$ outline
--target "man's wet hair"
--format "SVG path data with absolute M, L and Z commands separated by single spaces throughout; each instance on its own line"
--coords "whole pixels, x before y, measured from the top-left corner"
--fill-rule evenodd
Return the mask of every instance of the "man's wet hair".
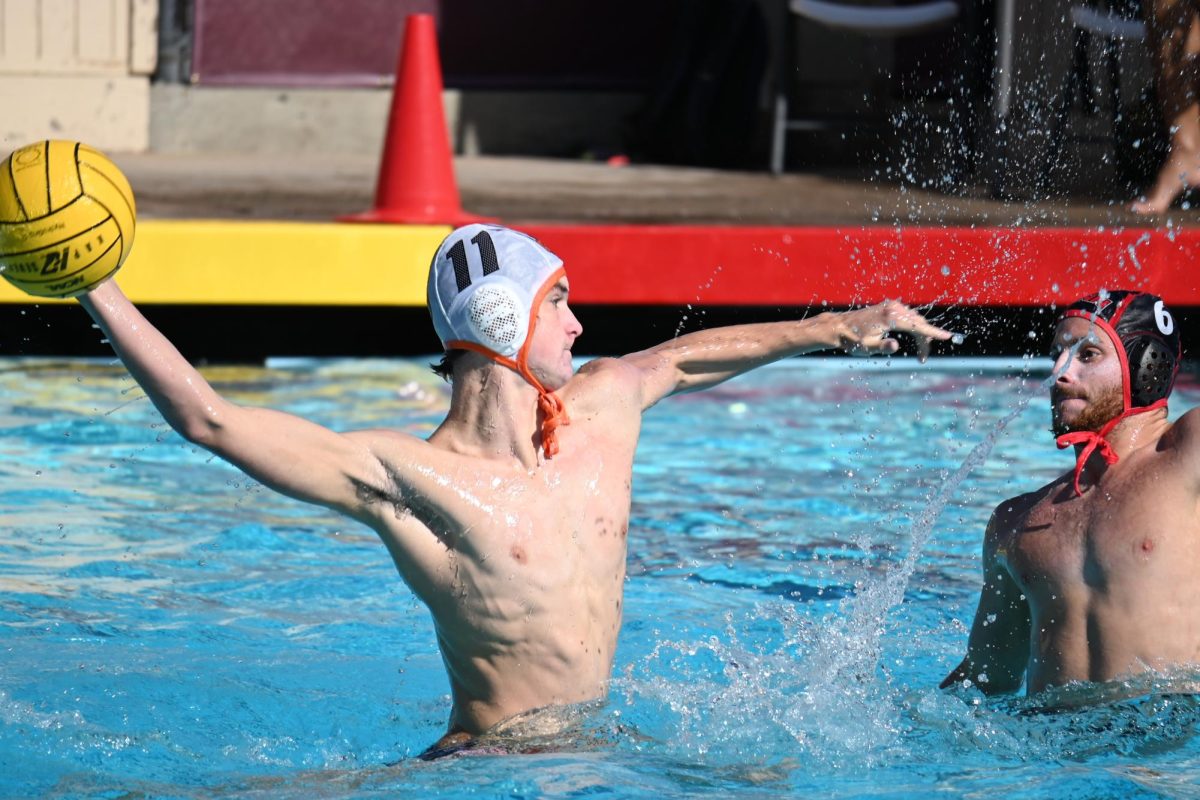
M 467 351 L 464 349 L 452 349 L 443 353 L 442 357 L 439 362 L 430 365 L 432 371 L 444 380 L 448 382 L 452 381 L 454 367 L 457 362 Z

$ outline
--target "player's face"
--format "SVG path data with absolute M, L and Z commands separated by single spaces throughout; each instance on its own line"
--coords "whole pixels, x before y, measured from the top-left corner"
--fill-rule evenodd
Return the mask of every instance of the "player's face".
M 1122 367 L 1116 347 L 1107 334 L 1085 317 L 1072 317 L 1061 322 L 1056 329 L 1051 355 L 1055 362 L 1054 369 L 1055 380 L 1051 393 L 1052 424 L 1055 435 L 1076 431 L 1097 431 L 1106 423 L 1123 411 Z
M 537 321 L 528 356 L 528 363 L 531 371 L 548 390 L 553 391 L 565 385 L 573 374 L 571 349 L 576 339 L 582 332 L 581 325 L 568 305 L 569 283 L 564 276 L 547 293 L 537 310 Z

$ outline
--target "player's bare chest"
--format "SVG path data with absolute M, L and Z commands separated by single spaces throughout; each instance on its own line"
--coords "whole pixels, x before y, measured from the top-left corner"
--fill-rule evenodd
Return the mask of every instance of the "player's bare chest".
M 610 572 L 614 562 L 624 563 L 630 501 L 629 477 L 592 469 L 547 471 L 524 476 L 517 480 L 497 482 L 484 505 L 491 510 L 482 512 L 477 524 L 465 533 L 467 546 L 494 567 L 515 570 L 515 575 L 531 578 L 543 572 L 551 582 L 555 576 L 588 571 L 592 566 Z
M 1195 527 L 1194 513 L 1181 513 L 1180 506 L 1195 505 L 1178 498 L 1170 481 L 1155 480 L 1153 473 L 1130 471 L 1111 480 L 1104 480 L 1078 497 L 1069 489 L 1052 492 L 1035 505 L 1002 539 L 1000 555 L 1019 584 L 1028 589 L 1044 586 L 1083 584 L 1100 588 L 1132 570 L 1143 570 L 1172 553 L 1176 539 Z

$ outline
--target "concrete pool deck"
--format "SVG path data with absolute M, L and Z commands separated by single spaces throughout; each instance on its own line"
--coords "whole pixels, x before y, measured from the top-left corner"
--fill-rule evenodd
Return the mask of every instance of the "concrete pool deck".
M 455 169 L 465 209 L 509 222 L 817 226 L 857 226 L 862 225 L 1135 227 L 1200 226 L 1200 210 L 1178 210 L 1154 219 L 1141 218 L 1125 210 L 1123 202 L 1056 199 L 1025 203 L 1006 202 L 982 197 L 959 196 L 882 181 L 794 172 L 774 177 L 767 173 L 647 165 L 611 166 L 596 162 L 509 157 L 456 157 Z M 265 219 L 299 221 L 328 220 L 371 207 L 380 155 L 257 155 L 202 153 L 112 155 L 130 179 L 138 197 L 139 213 L 143 219 Z

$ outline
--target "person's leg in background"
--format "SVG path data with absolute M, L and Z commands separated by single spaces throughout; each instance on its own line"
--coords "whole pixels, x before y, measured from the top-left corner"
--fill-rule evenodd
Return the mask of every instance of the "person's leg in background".
M 1187 189 L 1200 187 L 1200 0 L 1146 0 L 1147 31 L 1156 73 L 1156 89 L 1165 120 L 1170 127 L 1170 147 L 1168 155 L 1152 187 L 1130 207 L 1134 212 L 1146 214 L 1163 213 Z

